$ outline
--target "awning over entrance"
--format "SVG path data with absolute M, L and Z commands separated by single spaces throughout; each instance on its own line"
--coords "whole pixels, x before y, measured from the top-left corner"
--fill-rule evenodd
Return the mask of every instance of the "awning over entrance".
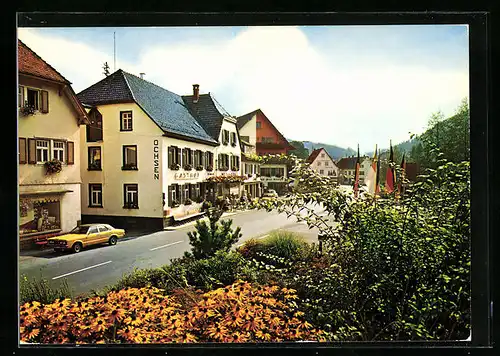
M 19 195 L 22 196 L 33 196 L 46 195 L 50 195 L 54 194 L 55 195 L 59 194 L 64 194 L 70 192 L 74 192 L 71 190 L 66 190 L 68 189 L 64 190 L 42 190 L 23 192 L 19 192 Z

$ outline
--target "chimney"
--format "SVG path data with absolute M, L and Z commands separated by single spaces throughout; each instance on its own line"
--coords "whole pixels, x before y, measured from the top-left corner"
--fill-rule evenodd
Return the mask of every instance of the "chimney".
M 199 84 L 193 84 L 193 103 L 197 103 L 199 99 Z
M 143 79 L 143 78 L 145 74 L 146 73 L 140 73 L 140 78 Z

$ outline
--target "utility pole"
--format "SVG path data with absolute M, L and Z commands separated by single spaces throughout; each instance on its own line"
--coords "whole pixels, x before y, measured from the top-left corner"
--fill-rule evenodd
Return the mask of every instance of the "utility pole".
M 116 71 L 116 41 L 115 36 L 116 32 L 114 32 L 114 37 L 113 35 L 114 39 L 114 71 Z

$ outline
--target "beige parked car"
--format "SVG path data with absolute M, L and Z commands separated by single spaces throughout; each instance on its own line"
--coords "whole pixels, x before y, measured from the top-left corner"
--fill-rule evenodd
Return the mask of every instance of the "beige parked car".
M 110 245 L 116 245 L 118 238 L 125 236 L 125 230 L 121 229 L 117 229 L 108 224 L 84 224 L 76 227 L 71 231 L 68 234 L 57 236 L 47 239 L 49 246 L 53 247 L 55 251 L 70 250 L 76 253 L 80 252 L 82 248 L 93 245 L 107 243 Z

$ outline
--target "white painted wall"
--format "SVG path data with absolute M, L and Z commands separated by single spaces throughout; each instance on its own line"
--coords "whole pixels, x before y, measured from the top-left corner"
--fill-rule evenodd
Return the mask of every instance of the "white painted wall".
M 316 158 L 311 164 L 310 167 L 319 174 L 321 174 L 320 171 L 323 170 L 323 176 L 328 176 L 328 171 L 332 171 L 336 174 L 333 176 L 338 176 L 339 174 L 339 169 L 324 149 L 322 149 Z M 328 164 L 328 166 L 325 165 Z
M 219 137 L 220 146 L 215 147 L 214 153 L 215 163 L 214 169 L 216 169 L 215 174 L 218 175 L 230 174 L 241 175 L 242 164 L 241 159 L 241 151 L 239 142 L 237 137 L 236 147 L 231 146 L 230 142 L 226 145 L 222 145 L 222 134 L 223 130 L 227 130 L 231 133 L 232 132 L 237 132 L 236 121 L 230 118 L 228 119 L 225 118 L 223 121 Z M 222 172 L 218 170 L 218 154 L 224 154 L 235 155 L 240 157 L 240 167 L 238 171 L 232 171 L 230 166 L 228 171 L 222 171 Z M 231 157 L 229 161 L 231 164 Z
M 239 132 L 241 136 L 249 136 L 249 143 L 255 146 L 256 144 L 256 114 L 254 114 L 251 120 L 248 121 L 239 131 Z

